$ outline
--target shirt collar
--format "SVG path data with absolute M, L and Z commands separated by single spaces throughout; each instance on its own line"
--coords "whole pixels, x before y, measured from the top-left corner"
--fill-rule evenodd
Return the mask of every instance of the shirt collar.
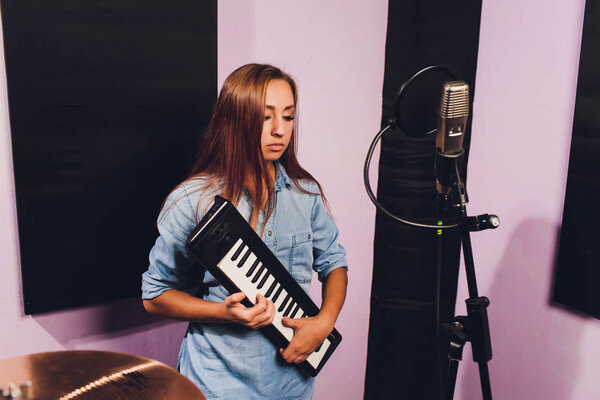
M 275 191 L 279 191 L 284 188 L 282 187 L 287 187 L 289 188 L 291 186 L 290 179 L 285 169 L 281 163 L 279 162 L 275 162 L 276 172 Z

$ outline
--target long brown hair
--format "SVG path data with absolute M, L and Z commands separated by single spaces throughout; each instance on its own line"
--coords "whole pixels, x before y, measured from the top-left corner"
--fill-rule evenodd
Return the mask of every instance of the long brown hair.
M 215 104 L 209 124 L 200 143 L 197 159 L 190 171 L 187 180 L 200 176 L 209 178 L 209 185 L 221 184 L 222 196 L 237 206 L 246 186 L 254 205 L 249 223 L 256 229 L 259 213 L 264 205 L 265 222 L 271 214 L 274 206 L 274 182 L 261 152 L 261 136 L 265 112 L 265 98 L 267 86 L 270 81 L 280 79 L 286 81 L 291 87 L 294 99 L 294 105 L 297 106 L 297 86 L 292 77 L 274 66 L 263 64 L 248 64 L 240 67 L 230 74 L 225 81 Z M 295 186 L 304 193 L 310 193 L 298 183 L 301 179 L 314 182 L 322 193 L 321 186 L 312 175 L 300 166 L 296 156 L 298 123 L 296 117 L 289 145 L 279 160 Z

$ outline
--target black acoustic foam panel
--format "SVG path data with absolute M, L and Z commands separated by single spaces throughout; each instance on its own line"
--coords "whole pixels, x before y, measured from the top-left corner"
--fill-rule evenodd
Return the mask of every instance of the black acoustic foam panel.
M 600 197 L 600 115 L 598 111 L 600 107 L 600 56 L 598 49 L 600 45 L 600 3 L 587 1 L 586 5 L 579 71 L 570 155 L 565 202 L 552 301 L 600 319 L 600 231 L 595 226 L 595 215 Z
M 460 249 L 458 232 L 446 231 L 439 238 L 435 230 L 424 230 L 403 225 L 378 212 L 376 219 L 373 277 L 365 391 L 365 399 L 439 399 L 438 354 L 435 311 L 437 259 L 440 248 L 442 261 L 441 316 L 447 322 L 454 316 Z M 383 103 L 383 124 L 392 116 L 395 98 L 401 84 L 422 68 L 430 65 L 445 64 L 455 73 L 457 78 L 469 83 L 473 98 L 478 47 L 481 1 L 423 1 L 389 0 Z M 435 136 L 410 137 L 396 131 L 387 133 L 383 138 L 379 165 L 378 198 L 392 212 L 413 221 L 434 223 L 436 214 L 436 195 L 434 169 Z M 407 129 L 414 134 L 435 129 L 443 82 L 451 79 L 442 73 L 432 73 L 423 76 L 407 91 L 400 115 Z M 447 364 L 447 340 L 440 341 L 442 370 Z M 464 145 L 467 152 L 462 168 L 462 176 L 465 172 L 470 138 L 470 118 Z M 456 217 L 456 212 L 450 210 L 445 217 Z
M 157 1 L 109 0 L 73 1 L 3 0 L 2 7 L 5 51 L 25 312 L 29 314 L 86 305 L 140 295 L 140 275 L 147 267 L 149 251 L 157 235 L 155 223 L 163 199 L 185 174 L 196 142 L 207 122 L 216 93 L 217 46 L 216 19 L 216 0 L 199 2 L 191 0 Z

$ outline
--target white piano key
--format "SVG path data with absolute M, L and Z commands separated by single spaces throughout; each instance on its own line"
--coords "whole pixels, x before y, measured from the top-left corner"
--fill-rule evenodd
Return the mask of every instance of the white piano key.
M 283 311 L 284 316 L 287 316 L 291 318 L 291 315 L 290 315 L 294 309 L 297 305 L 293 298 L 288 302 L 288 303 Z
M 330 341 L 326 338 L 325 340 L 320 347 L 319 351 L 317 353 L 316 351 L 312 353 L 307 357 L 307 361 L 315 368 L 317 368 L 330 345 Z
M 258 261 L 259 261 L 253 253 L 253 261 L 250 263 L 243 266 L 245 272 L 245 276 L 250 280 L 252 276 L 256 271 L 260 264 Z
M 257 287 L 260 281 L 260 280 L 265 273 L 268 272 L 266 266 L 263 266 L 262 263 L 257 266 L 257 268 L 255 272 L 251 277 L 251 283 Z
M 294 334 L 294 330 L 292 328 L 284 326 L 282 322 L 282 318 L 283 318 L 281 313 L 276 312 L 272 323 L 276 328 L 288 341 L 292 340 Z
M 257 259 L 257 258 L 254 254 L 250 254 L 250 255 L 244 264 L 240 267 L 237 266 L 237 263 L 235 264 L 238 268 L 241 276 L 245 276 L 245 275 Z
M 266 283 L 268 279 L 271 275 L 270 271 L 267 268 L 266 271 L 262 276 L 257 283 L 257 290 L 261 291 Z
M 282 313 L 282 315 L 284 314 L 287 307 L 288 307 L 289 303 L 293 301 L 293 300 L 289 294 L 288 294 L 284 300 L 280 304 L 278 308 L 278 312 Z
M 287 297 L 288 294 L 284 287 L 281 291 L 281 292 L 278 297 L 274 303 L 276 310 L 280 307 L 283 302 Z
M 282 290 L 283 292 L 283 288 L 279 282 L 278 282 L 274 290 L 271 294 L 270 299 L 275 303 L 278 299 L 279 301 L 279 295 L 280 297 Z
M 267 291 L 273 283 L 275 280 L 274 276 L 271 274 L 269 274 L 269 276 L 267 279 L 267 280 L 261 289 L 258 289 L 258 291 L 261 295 L 265 296 Z
M 291 315 L 288 317 L 292 318 L 296 318 L 296 316 L 301 316 L 302 314 L 301 309 L 297 303 L 296 305 L 292 311 Z
M 250 249 L 251 248 L 247 248 L 242 252 L 242 256 L 239 259 L 238 265 L 236 266 L 240 267 L 240 264 L 244 264 L 252 253 Z
M 238 259 L 239 257 L 243 252 L 246 247 L 241 240 L 242 239 L 239 239 L 235 246 L 231 249 L 230 254 L 228 254 L 228 259 L 233 261 Z

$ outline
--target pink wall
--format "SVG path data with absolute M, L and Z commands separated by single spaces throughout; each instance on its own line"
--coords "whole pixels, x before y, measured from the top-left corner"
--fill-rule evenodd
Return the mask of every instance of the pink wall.
M 483 1 L 469 175 L 470 214 L 493 212 L 500 216 L 502 223 L 500 229 L 472 234 L 480 293 L 491 298 L 490 319 L 494 357 L 490 364 L 493 392 L 497 399 L 543 399 L 547 400 L 582 399 L 600 399 L 600 382 L 597 363 L 600 359 L 600 321 L 571 313 L 549 304 L 556 248 L 562 215 L 575 97 L 585 0 Z M 465 360 L 460 367 L 457 390 L 460 399 L 480 399 L 478 371 L 466 350 Z M 463 300 L 467 296 L 463 277 L 458 308 L 464 312 Z
M 269 62 L 281 67 L 293 75 L 299 83 L 301 136 L 299 155 L 302 163 L 324 186 L 341 230 L 341 239 L 349 250 L 350 280 L 348 300 L 337 325 L 345 340 L 318 379 L 315 399 L 362 399 L 365 370 L 374 221 L 374 210 L 363 193 L 361 177 L 362 161 L 372 137 L 378 130 L 381 108 L 387 5 L 385 0 L 370 1 L 247 1 L 219 0 L 219 83 L 236 67 L 247 62 Z M 133 353 L 157 359 L 174 365 L 185 324 L 151 318 L 143 312 L 137 298 L 105 305 L 34 316 L 23 316 L 18 245 L 5 76 L 3 69 L 0 73 L 0 213 L 0 252 L 3 262 L 0 278 L 0 359 L 29 353 L 70 349 L 98 349 Z
M 472 234 L 480 293 L 491 298 L 490 317 L 494 355 L 490 368 L 495 399 L 600 399 L 600 381 L 596 373 L 600 352 L 600 322 L 549 305 L 553 265 L 562 212 L 575 93 L 584 0 L 484 1 L 469 173 L 470 214 L 495 212 L 503 219 L 500 229 Z M 349 251 L 350 277 L 349 296 L 337 326 L 344 336 L 344 342 L 318 379 L 315 399 L 362 399 L 372 261 L 373 209 L 362 190 L 361 167 L 368 146 L 380 123 L 387 1 L 331 0 L 327 1 L 219 0 L 219 83 L 237 66 L 250 61 L 269 62 L 284 68 L 298 79 L 300 90 L 300 160 L 324 185 L 340 227 L 342 239 Z M 0 253 L 3 263 L 0 275 L 0 358 L 35 352 L 68 349 L 102 349 L 140 354 L 174 364 L 185 324 L 154 319 L 143 313 L 136 298 L 111 304 L 30 317 L 23 315 L 5 77 L 3 69 L 0 73 L 0 227 Z M 478 377 L 467 346 L 458 379 L 456 399 L 480 399 Z M 461 276 L 458 311 L 464 311 L 465 285 Z

